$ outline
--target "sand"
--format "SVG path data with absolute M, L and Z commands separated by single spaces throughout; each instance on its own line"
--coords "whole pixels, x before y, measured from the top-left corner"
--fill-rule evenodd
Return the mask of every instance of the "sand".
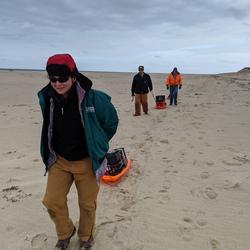
M 179 104 L 163 110 L 154 110 L 154 99 L 149 94 L 149 115 L 133 117 L 134 107 L 131 101 L 130 90 L 133 73 L 104 73 L 88 72 L 84 73 L 94 82 L 94 88 L 103 90 L 112 96 L 112 101 L 118 111 L 120 122 L 118 130 L 110 144 L 111 148 L 124 147 L 128 156 L 133 162 L 130 170 L 119 183 L 113 186 L 102 184 L 98 200 L 95 242 L 93 249 L 125 249 L 208 250 L 250 250 L 250 73 L 245 72 L 215 75 L 183 75 L 183 88 L 179 93 Z M 45 72 L 25 71 L 13 71 L 1 70 L 0 75 L 0 170 L 0 203 L 1 219 L 0 228 L 1 250 L 53 249 L 57 239 L 53 226 L 41 201 L 45 190 L 46 180 L 44 176 L 44 167 L 40 158 L 39 150 L 41 123 L 42 119 L 36 94 L 47 82 Z M 163 82 L 166 74 L 151 74 L 155 95 L 167 94 Z M 73 185 L 68 199 L 71 217 L 76 224 L 78 219 L 77 195 Z M 70 250 L 77 249 L 77 236 L 71 239 Z

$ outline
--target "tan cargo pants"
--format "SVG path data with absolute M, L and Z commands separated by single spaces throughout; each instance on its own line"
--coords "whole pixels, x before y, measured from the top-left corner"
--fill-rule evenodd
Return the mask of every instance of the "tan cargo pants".
M 148 105 L 147 94 L 135 94 L 135 115 L 140 115 L 141 113 L 141 105 L 143 109 L 143 111 L 146 115 L 148 112 Z
M 58 159 L 48 172 L 47 186 L 45 195 L 43 199 L 43 203 L 47 209 L 51 219 L 52 219 L 55 224 L 58 239 L 63 240 L 69 238 L 74 228 L 74 224 L 70 218 L 67 203 L 67 196 L 73 182 L 75 183 L 78 194 L 78 200 L 80 211 L 78 234 L 79 239 L 85 241 L 89 239 L 92 235 L 95 224 L 96 208 L 96 201 L 99 188 L 91 166 L 91 161 L 89 157 L 78 161 L 68 161 L 59 155 Z

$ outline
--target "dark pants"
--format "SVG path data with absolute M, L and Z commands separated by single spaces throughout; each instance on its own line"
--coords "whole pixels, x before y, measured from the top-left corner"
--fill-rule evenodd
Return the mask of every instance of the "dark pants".
M 170 105 L 171 105 L 173 104 L 173 100 L 175 105 L 177 105 L 178 88 L 178 85 L 174 86 L 170 86 Z

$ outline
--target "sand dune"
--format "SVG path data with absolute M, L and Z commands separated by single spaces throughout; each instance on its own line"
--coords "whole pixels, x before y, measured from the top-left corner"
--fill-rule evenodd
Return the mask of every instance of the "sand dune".
M 94 83 L 94 87 L 103 90 L 112 96 L 112 100 L 119 113 L 120 123 L 117 134 L 111 141 L 111 148 L 124 147 L 129 158 L 133 160 L 132 168 L 116 186 L 102 185 L 98 201 L 96 236 L 96 242 L 93 249 L 122 249 L 211 250 L 250 250 L 250 181 L 250 72 L 242 72 L 217 75 L 184 75 L 183 89 L 179 93 L 179 103 L 177 107 L 168 107 L 164 110 L 154 110 L 154 99 L 149 94 L 149 116 L 133 117 L 134 106 L 131 102 L 130 89 L 133 73 L 101 73 L 87 72 L 86 74 Z M 53 226 L 41 202 L 45 188 L 46 180 L 39 153 L 39 146 L 41 123 L 41 116 L 36 93 L 47 81 L 45 72 L 13 71 L 0 71 L 0 142 L 1 194 L 0 198 L 1 220 L 0 229 L 1 249 L 9 250 L 18 249 L 54 249 L 56 238 Z M 151 74 L 155 95 L 167 94 L 163 82 L 165 74 Z M 78 212 L 75 187 L 73 187 L 69 196 L 70 213 L 77 225 Z M 77 238 L 73 237 L 70 246 L 71 250 L 77 249 Z

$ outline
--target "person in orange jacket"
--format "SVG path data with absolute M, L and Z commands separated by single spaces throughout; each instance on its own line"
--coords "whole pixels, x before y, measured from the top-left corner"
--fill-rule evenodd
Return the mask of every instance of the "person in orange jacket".
M 181 89 L 182 87 L 182 80 L 181 76 L 176 67 L 175 67 L 171 73 L 168 76 L 165 80 L 166 85 L 167 89 L 170 89 L 170 105 L 174 104 L 173 103 L 173 101 L 176 106 L 177 104 L 178 88 Z

